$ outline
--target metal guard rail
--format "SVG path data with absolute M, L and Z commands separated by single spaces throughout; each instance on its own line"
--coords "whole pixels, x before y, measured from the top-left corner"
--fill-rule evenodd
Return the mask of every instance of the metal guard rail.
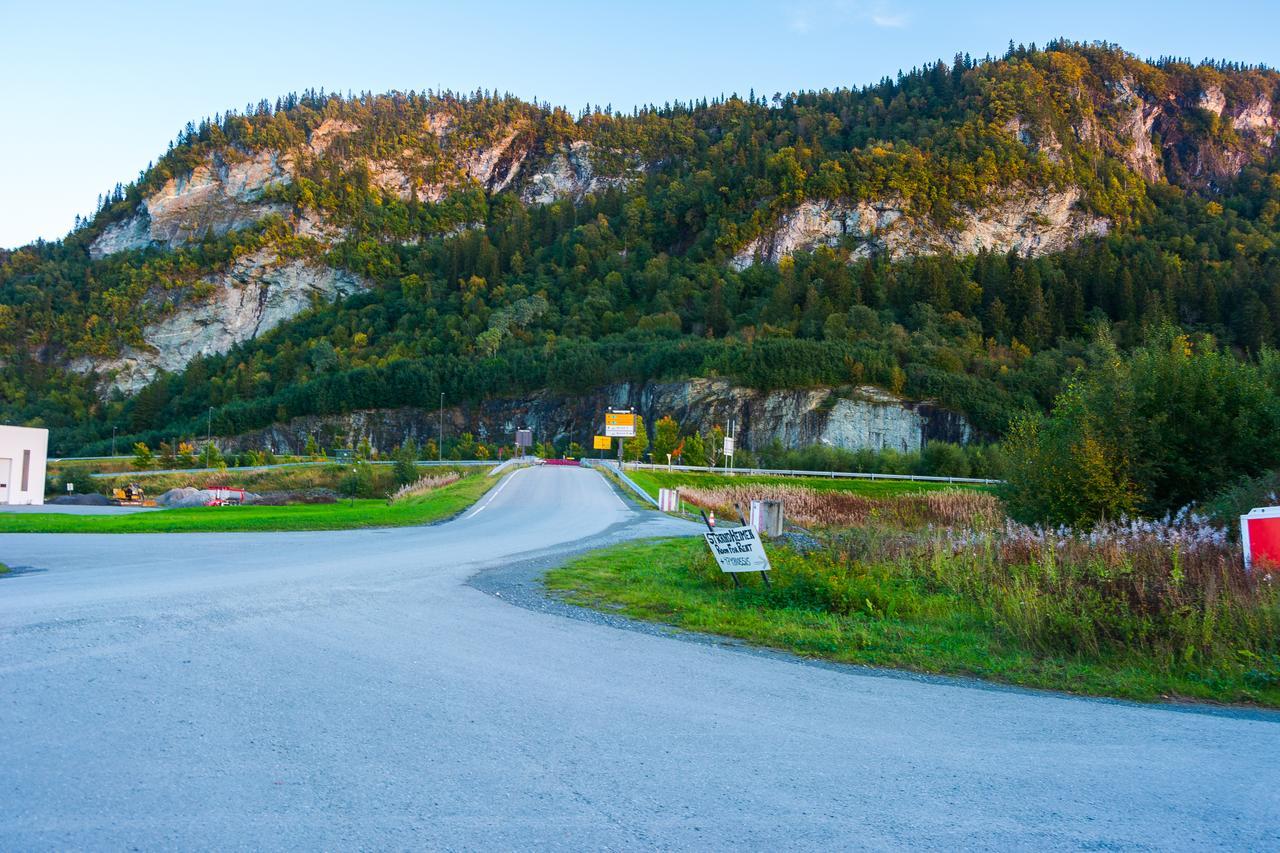
M 796 476 L 841 479 L 897 480 L 964 484 L 995 485 L 1003 484 L 1003 480 L 978 478 L 935 476 L 927 475 L 849 472 L 815 471 L 793 469 L 725 468 L 714 468 L 706 466 L 666 465 L 648 463 L 626 462 L 623 467 L 641 470 L 674 471 L 719 474 L 737 474 L 773 476 Z

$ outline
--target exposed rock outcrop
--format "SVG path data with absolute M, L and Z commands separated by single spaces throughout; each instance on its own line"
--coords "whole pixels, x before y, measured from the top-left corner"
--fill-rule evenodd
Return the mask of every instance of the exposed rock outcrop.
M 580 140 L 572 143 L 565 149 L 554 154 L 547 166 L 529 177 L 520 197 L 528 204 L 548 204 L 562 198 L 578 200 L 589 194 L 600 192 L 611 187 L 624 186 L 631 178 L 627 176 L 606 176 L 598 174 L 592 156 L 593 149 L 590 143 Z
M 901 201 L 853 203 L 806 202 L 784 215 L 775 229 L 749 242 L 730 262 L 739 271 L 756 262 L 775 263 L 786 255 L 823 246 L 848 245 L 854 258 L 883 253 L 893 256 L 948 253 L 972 254 L 982 249 L 1001 253 L 1012 251 L 1031 256 L 1063 250 L 1085 237 L 1107 234 L 1109 226 L 1106 220 L 1086 213 L 1078 208 L 1079 190 L 1037 192 L 1025 189 L 1010 191 L 1003 199 L 978 210 L 961 210 L 958 225 L 942 228 L 931 220 L 908 216 Z
M 121 251 L 158 246 L 172 249 L 210 235 L 217 236 L 252 225 L 268 214 L 285 212 L 280 206 L 262 203 L 264 189 L 273 184 L 292 180 L 292 157 L 265 150 L 251 157 L 229 160 L 225 154 L 216 154 L 189 175 L 171 178 L 155 193 L 147 197 L 132 216 L 108 226 L 90 248 L 91 257 L 99 258 Z
M 687 431 L 735 422 L 740 446 L 755 451 L 778 439 L 785 447 L 821 444 L 850 449 L 868 448 L 913 451 L 933 440 L 966 442 L 976 438 L 965 417 L 927 402 L 908 402 L 871 387 L 849 396 L 839 396 L 827 388 L 765 392 L 737 387 L 724 380 L 694 379 L 685 381 L 611 385 L 588 394 L 569 396 L 540 392 L 524 399 L 499 399 L 445 410 L 447 436 L 470 432 L 485 441 L 510 443 L 517 428 L 532 428 L 537 440 L 576 441 L 590 447 L 590 437 L 599 432 L 602 413 L 607 406 L 635 406 L 650 426 L 663 415 L 672 415 Z M 406 439 L 422 443 L 439 435 L 439 411 L 401 408 L 358 411 L 338 416 L 304 417 L 218 443 L 233 450 L 270 449 L 276 452 L 301 452 L 312 435 L 321 446 L 329 447 L 368 440 L 373 447 L 390 450 Z
M 364 282 L 352 273 L 316 266 L 300 259 L 281 263 L 269 248 L 238 259 L 227 273 L 206 280 L 215 287 L 210 298 L 182 307 L 163 319 L 144 328 L 143 334 L 149 349 L 127 349 L 116 358 L 101 363 L 79 358 L 70 367 L 81 372 L 95 371 L 104 378 L 103 391 L 118 389 L 126 393 L 136 393 L 162 371 L 179 371 L 194 357 L 227 352 L 235 344 L 250 340 L 309 308 L 315 301 L 326 302 L 364 288 Z

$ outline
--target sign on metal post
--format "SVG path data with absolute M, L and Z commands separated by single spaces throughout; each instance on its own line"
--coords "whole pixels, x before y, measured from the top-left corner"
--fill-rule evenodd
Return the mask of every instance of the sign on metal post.
M 734 454 L 734 447 L 735 441 L 733 437 L 727 436 L 724 438 L 723 449 L 723 455 L 727 457 L 732 457 Z
M 636 433 L 635 424 L 635 414 L 631 412 L 606 412 L 605 417 L 605 437 L 622 437 L 627 438 L 634 437 Z
M 750 526 L 708 532 L 703 535 L 721 571 L 727 573 L 769 571 L 771 567 L 757 531 Z
M 1248 514 L 1240 517 L 1242 549 L 1246 568 L 1251 569 L 1255 561 L 1261 560 L 1280 565 L 1280 507 L 1252 508 Z
M 596 435 L 594 438 L 593 449 L 598 450 L 609 450 L 612 446 L 612 439 L 608 436 Z

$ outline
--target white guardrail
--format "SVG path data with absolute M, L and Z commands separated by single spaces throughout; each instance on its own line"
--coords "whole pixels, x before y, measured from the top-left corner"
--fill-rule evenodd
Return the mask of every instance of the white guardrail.
M 617 463 L 610 460 L 596 460 L 585 458 L 579 461 L 583 466 L 591 468 L 600 467 L 608 470 L 622 483 L 633 491 L 636 495 L 649 504 L 655 507 L 659 506 L 658 501 L 632 480 L 618 467 Z
M 540 457 L 532 456 L 525 456 L 521 457 L 513 457 L 499 464 L 487 473 L 491 477 L 503 474 L 507 469 L 532 465 L 542 461 Z
M 791 469 L 731 468 L 713 468 L 705 466 L 670 465 L 630 462 L 624 462 L 624 468 L 643 470 L 694 472 L 699 473 L 810 477 L 843 479 L 896 480 L 966 484 L 993 485 L 1003 484 L 1002 480 L 993 479 L 904 474 L 818 471 Z

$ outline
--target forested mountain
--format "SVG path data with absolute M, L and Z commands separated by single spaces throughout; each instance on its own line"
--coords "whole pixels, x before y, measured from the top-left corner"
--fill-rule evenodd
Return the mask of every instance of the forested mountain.
M 1066 377 L 1100 351 L 1088 342 L 1104 326 L 1123 349 L 1168 323 L 1210 335 L 1249 358 L 1280 339 L 1280 177 L 1275 152 L 1279 75 L 1269 70 L 1167 59 L 1146 63 L 1112 46 L 1056 43 L 977 61 L 963 54 L 860 88 L 667 104 L 623 114 L 593 106 L 579 114 L 488 92 L 341 96 L 310 91 L 188 125 L 161 158 L 131 183 L 108 192 L 99 210 L 63 240 L 0 253 L 0 421 L 50 425 L 57 452 L 100 449 L 116 427 L 139 437 L 203 432 L 210 407 L 214 433 L 229 436 L 305 415 L 464 401 L 525 394 L 544 388 L 580 392 L 618 381 L 717 375 L 756 389 L 876 386 L 963 412 L 982 433 L 1001 436 L 1017 411 L 1047 406 Z

